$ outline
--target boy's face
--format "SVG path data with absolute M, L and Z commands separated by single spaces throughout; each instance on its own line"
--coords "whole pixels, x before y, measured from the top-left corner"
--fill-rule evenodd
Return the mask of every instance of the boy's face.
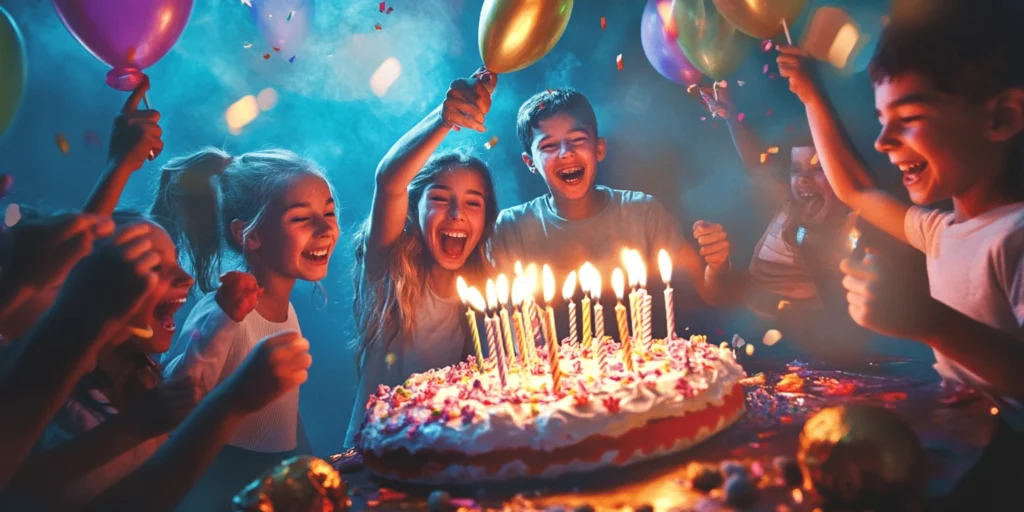
M 876 113 L 881 124 L 881 131 L 875 143 L 876 150 L 888 155 L 890 160 L 903 174 L 903 182 L 915 204 L 929 204 L 955 196 L 963 196 L 980 183 L 993 183 L 1001 169 L 998 135 L 993 132 L 995 123 L 990 103 L 971 102 L 964 98 L 937 91 L 921 74 L 905 73 L 875 86 Z
M 791 149 L 791 162 L 790 176 L 791 194 L 798 207 L 802 223 L 812 225 L 822 224 L 834 212 L 843 207 L 829 184 L 818 159 L 816 149 L 812 146 L 796 146 Z
M 605 153 L 605 143 L 603 138 L 597 137 L 592 128 L 584 125 L 567 113 L 558 113 L 540 122 L 535 130 L 530 153 L 522 153 L 523 160 L 531 171 L 541 175 L 552 195 L 563 199 L 576 200 L 584 198 L 593 188 L 596 178 L 598 162 L 604 161 Z

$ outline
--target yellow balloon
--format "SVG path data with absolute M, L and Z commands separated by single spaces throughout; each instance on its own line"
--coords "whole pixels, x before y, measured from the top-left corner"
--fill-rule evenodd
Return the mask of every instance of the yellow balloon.
M 672 0 L 672 21 L 678 34 L 677 41 L 688 60 L 704 74 L 715 79 L 721 79 L 735 71 L 756 45 L 755 40 L 741 33 L 718 13 L 713 5 L 706 5 L 712 0 Z
M 714 4 L 723 17 L 743 32 L 751 36 L 762 39 L 770 38 L 783 30 L 782 23 L 783 18 L 790 24 L 798 17 L 806 5 L 808 0 L 714 0 Z
M 499 74 L 520 70 L 536 62 L 550 51 L 561 37 L 568 23 L 573 7 L 573 0 L 484 0 L 479 23 L 479 44 L 480 54 L 485 66 L 491 71 Z

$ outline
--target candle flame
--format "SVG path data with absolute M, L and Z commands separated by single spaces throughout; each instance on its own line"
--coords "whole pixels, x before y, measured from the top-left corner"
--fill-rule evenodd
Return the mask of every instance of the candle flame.
M 594 301 L 599 301 L 601 296 L 602 280 L 601 275 L 595 269 L 592 273 L 590 279 L 590 292 L 591 296 Z
M 567 277 L 562 289 L 562 293 L 563 297 L 566 301 L 570 301 L 575 293 L 577 280 L 577 273 L 573 269 Z
M 590 294 L 593 284 L 594 275 L 597 273 L 596 268 L 589 262 L 585 262 L 581 267 L 579 274 L 580 287 L 584 294 Z
M 495 283 L 493 279 L 488 279 L 486 283 L 486 299 L 487 307 L 488 311 L 496 309 L 497 306 L 496 287 Z
M 468 305 L 467 300 L 466 294 L 468 290 L 468 287 L 466 282 L 462 276 L 458 276 L 456 282 L 458 296 L 464 305 Z
M 496 284 L 497 296 L 499 304 L 504 305 L 508 303 L 509 297 L 509 283 L 508 279 L 505 274 L 500 274 L 497 279 Z
M 513 280 L 511 291 L 511 298 L 513 307 L 519 308 L 524 301 L 525 291 L 524 289 L 526 284 L 522 277 L 518 277 Z
M 550 304 L 554 297 L 555 293 L 555 283 L 552 271 L 549 265 L 545 264 L 542 271 L 543 289 L 543 296 L 546 303 Z
M 638 283 L 640 287 L 646 287 L 647 281 L 647 272 L 646 265 L 643 258 L 637 250 L 632 250 L 635 264 L 637 268 L 638 276 Z
M 672 264 L 668 252 L 664 249 L 660 249 L 658 256 L 658 260 L 659 268 L 662 280 L 666 285 L 670 283 L 672 274 Z
M 524 276 L 524 268 L 521 262 L 522 261 L 517 260 L 514 264 L 514 273 L 516 277 L 520 277 Z
M 615 268 L 613 271 L 611 281 L 612 279 L 612 287 L 617 299 L 621 301 L 623 297 L 625 284 L 625 279 L 624 274 L 621 268 Z
M 474 287 L 469 287 L 466 291 L 466 300 L 470 306 L 478 312 L 483 313 L 487 310 L 484 298 L 480 291 Z

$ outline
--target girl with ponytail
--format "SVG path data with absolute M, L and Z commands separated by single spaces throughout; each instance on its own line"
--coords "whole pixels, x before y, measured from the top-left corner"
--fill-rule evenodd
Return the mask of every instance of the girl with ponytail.
M 316 282 L 326 277 L 329 262 L 339 235 L 333 191 L 320 166 L 291 152 L 278 149 L 255 151 L 234 158 L 217 148 L 207 148 L 190 155 L 173 159 L 164 167 L 151 217 L 164 227 L 181 250 L 203 295 L 190 313 L 165 359 L 165 378 L 192 377 L 205 392 L 226 379 L 240 366 L 260 339 L 281 331 L 301 331 L 289 298 L 297 280 Z M 308 451 L 298 412 L 299 397 L 297 387 L 244 419 L 203 478 L 186 499 L 183 509 L 208 509 L 208 504 L 229 502 L 231 495 L 269 466 L 295 454 Z

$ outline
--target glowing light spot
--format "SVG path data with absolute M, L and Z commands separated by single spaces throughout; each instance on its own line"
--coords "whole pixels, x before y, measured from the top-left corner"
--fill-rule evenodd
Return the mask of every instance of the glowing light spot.
M 762 341 L 765 346 L 771 346 L 775 344 L 782 339 L 782 333 L 775 329 L 771 329 L 766 332 L 764 336 Z
M 998 415 L 999 411 L 1000 410 L 996 407 L 991 407 L 990 412 L 991 416 L 992 414 L 993 416 Z
M 395 353 L 391 352 L 386 355 L 385 359 L 386 365 L 390 366 L 394 365 L 396 361 L 396 357 Z
M 753 355 L 755 351 L 755 346 L 752 344 L 747 344 L 745 350 L 747 356 L 753 356 Z
M 228 108 L 225 113 L 225 117 L 230 133 L 236 135 L 240 133 L 242 128 L 254 120 L 259 115 L 259 106 L 256 97 L 252 95 L 247 95 L 237 101 Z
M 814 154 L 811 159 L 810 158 L 809 164 L 813 166 L 818 164 L 819 162 L 819 158 L 817 154 Z
M 278 93 L 272 88 L 266 88 L 259 92 L 256 98 L 258 107 L 262 111 L 266 111 L 272 109 L 276 104 L 278 100 Z
M 55 143 L 59 149 L 64 155 L 68 154 L 70 150 L 70 146 L 66 136 L 61 133 L 56 133 L 54 137 Z
M 856 47 L 860 37 L 860 33 L 856 26 L 850 23 L 845 23 L 838 31 L 828 51 L 828 61 L 835 67 L 840 69 L 845 68 L 851 55 Z
M 379 97 L 383 97 L 401 74 L 402 70 L 400 62 L 394 57 L 389 57 L 382 63 L 372 75 L 370 81 L 371 90 Z
M 5 211 L 4 222 L 7 227 L 12 227 L 16 225 L 21 219 L 21 214 L 20 207 L 17 203 L 9 204 Z

